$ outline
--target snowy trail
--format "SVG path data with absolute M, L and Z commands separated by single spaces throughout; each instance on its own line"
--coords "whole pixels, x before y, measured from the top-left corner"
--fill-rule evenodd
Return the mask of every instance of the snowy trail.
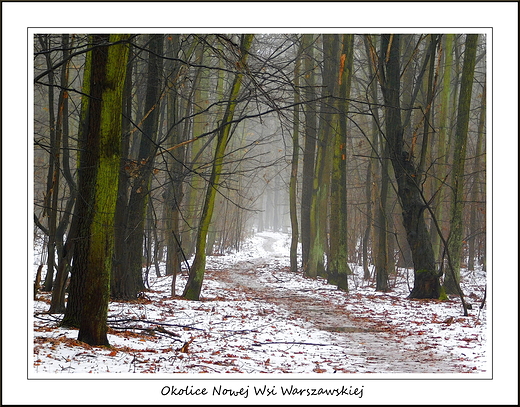
M 75 377 L 89 377 L 93 374 L 115 374 L 119 377 L 133 377 L 140 374 L 251 374 L 261 373 L 294 374 L 363 374 L 367 373 L 400 374 L 470 373 L 487 375 L 489 371 L 486 310 L 478 311 L 476 306 L 469 317 L 462 319 L 458 301 L 407 301 L 407 272 L 395 277 L 396 287 L 389 293 L 376 292 L 371 281 L 362 280 L 362 268 L 354 267 L 354 274 L 349 277 L 350 293 L 339 290 L 321 278 L 310 279 L 289 270 L 289 235 L 281 233 L 264 232 L 247 239 L 240 252 L 209 257 L 200 301 L 188 301 L 178 296 L 170 296 L 172 276 L 157 277 L 150 275 L 150 288 L 141 299 L 130 301 L 111 301 L 109 305 L 109 341 L 112 348 L 92 347 L 77 341 L 78 330 L 59 327 L 60 315 L 48 315 L 50 293 L 40 293 L 34 305 L 33 357 L 30 372 L 32 377 L 59 374 L 71 374 Z M 469 298 L 477 302 L 485 283 L 485 270 L 468 275 L 465 287 Z M 181 291 L 187 279 L 187 275 L 179 275 L 177 287 Z
M 314 328 L 324 331 L 331 340 L 331 344 L 341 348 L 350 357 L 358 359 L 357 365 L 375 372 L 412 373 L 458 372 L 456 364 L 449 361 L 448 354 L 433 352 L 429 349 L 423 350 L 417 347 L 407 348 L 391 334 L 373 327 L 365 326 L 351 319 L 345 306 L 337 306 L 315 292 L 297 287 L 285 288 L 283 283 L 289 277 L 285 269 L 283 276 L 277 276 L 276 265 L 289 260 L 273 248 L 277 243 L 276 239 L 268 234 L 258 234 L 263 240 L 257 257 L 239 261 L 221 275 L 224 282 L 229 286 L 242 291 L 253 293 L 254 297 L 268 302 L 289 311 L 296 318 L 305 320 Z M 333 288 L 327 289 L 348 302 L 348 294 Z M 268 268 L 273 278 L 268 281 L 265 275 L 257 271 Z

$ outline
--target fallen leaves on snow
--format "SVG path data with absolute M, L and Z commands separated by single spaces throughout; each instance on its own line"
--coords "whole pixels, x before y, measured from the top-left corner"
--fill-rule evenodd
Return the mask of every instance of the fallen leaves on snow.
M 78 330 L 60 328 L 58 316 L 45 314 L 49 300 L 49 293 L 41 293 L 34 304 L 34 362 L 34 373 L 321 373 L 478 373 L 487 371 L 486 338 L 486 309 L 473 309 L 469 317 L 462 317 L 460 301 L 415 301 L 406 299 L 409 282 L 405 280 L 406 272 L 395 277 L 396 284 L 389 293 L 376 292 L 371 281 L 362 280 L 362 267 L 352 266 L 354 274 L 348 278 L 351 290 L 348 294 L 330 285 L 323 279 L 307 279 L 300 273 L 292 273 L 288 265 L 287 235 L 266 233 L 255 237 L 241 254 L 209 257 L 201 302 L 192 302 L 178 297 L 170 298 L 171 277 L 151 278 L 151 289 L 135 301 L 111 302 L 109 312 L 109 341 L 112 347 L 92 347 L 76 340 Z M 485 272 L 473 272 L 463 287 L 477 304 L 480 298 L 475 292 L 484 292 Z M 261 251 L 267 240 L 275 252 Z M 178 276 L 177 287 L 182 287 L 186 276 Z

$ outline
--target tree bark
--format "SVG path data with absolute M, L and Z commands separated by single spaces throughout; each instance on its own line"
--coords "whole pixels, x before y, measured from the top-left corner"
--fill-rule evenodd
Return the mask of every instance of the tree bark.
M 366 187 L 365 189 L 367 204 L 366 208 L 367 220 L 367 224 L 363 238 L 363 246 L 362 250 L 363 268 L 364 272 L 363 277 L 366 281 L 371 278 L 369 266 L 369 254 L 370 236 L 373 228 L 373 242 L 375 242 L 379 229 L 376 228 L 376 213 L 379 207 L 376 206 L 376 202 L 380 201 L 377 189 L 379 182 L 377 160 L 371 159 L 367 167 Z M 371 115 L 371 130 L 372 136 L 371 145 L 372 151 L 377 158 L 381 161 L 381 153 L 379 145 L 384 143 L 379 143 L 381 126 L 379 118 L 379 114 L 377 86 L 377 82 L 372 79 L 367 94 L 367 99 L 375 105 L 370 107 Z M 364 35 L 363 37 L 367 59 L 370 60 L 372 54 L 370 45 L 372 40 L 370 35 Z M 378 68 L 369 62 L 368 67 L 369 78 L 375 78 L 375 71 Z M 377 260 L 376 248 L 380 245 L 372 243 L 372 258 L 375 264 Z
M 56 253 L 56 243 L 57 213 L 57 201 L 59 189 L 60 145 L 61 140 L 56 131 L 56 126 L 54 92 L 54 71 L 52 67 L 51 55 L 48 51 L 45 55 L 48 72 L 48 101 L 49 123 L 49 162 L 47 176 L 47 190 L 43 206 L 43 213 L 47 218 L 48 241 L 47 244 L 47 272 L 44 280 L 43 291 L 52 291 L 54 277 Z M 42 48 L 47 50 L 51 48 L 49 35 L 38 37 L 41 44 Z
M 446 167 L 448 163 L 448 155 L 449 149 L 447 145 L 449 139 L 447 137 L 449 128 L 451 123 L 449 119 L 450 105 L 451 98 L 450 97 L 452 87 L 451 80 L 452 76 L 453 52 L 453 42 L 454 34 L 446 34 L 444 40 L 444 69 L 440 94 L 440 109 L 438 125 L 438 130 L 437 157 L 441 164 L 436 171 L 435 178 L 433 182 L 433 192 L 435 196 L 433 200 L 432 205 L 438 221 L 440 225 L 443 225 L 445 216 L 445 204 L 444 206 L 446 191 L 444 185 L 444 181 L 446 178 Z M 441 244 L 441 237 L 438 232 L 432 235 L 432 244 L 437 259 L 443 259 L 442 255 L 444 248 Z M 440 231 L 444 232 L 442 226 Z M 432 224 L 431 231 L 434 228 Z
M 380 65 L 383 71 L 382 91 L 385 103 L 386 133 L 390 156 L 398 187 L 398 194 L 403 212 L 403 221 L 412 255 L 414 266 L 414 286 L 408 298 L 439 298 L 440 292 L 440 285 L 439 276 L 436 270 L 434 255 L 429 232 L 424 217 L 425 206 L 421 194 L 421 186 L 416 183 L 419 175 L 412 154 L 404 149 L 403 128 L 401 119 L 400 96 L 400 54 L 399 49 L 400 35 L 394 34 L 386 34 L 382 36 Z
M 206 259 L 206 244 L 207 236 L 213 213 L 216 194 L 218 187 L 227 145 L 232 134 L 231 127 L 234 114 L 238 101 L 237 102 L 242 83 L 242 78 L 247 68 L 246 64 L 249 50 L 254 37 L 252 34 L 245 34 L 241 36 L 240 53 L 240 58 L 237 64 L 237 69 L 231 89 L 226 109 L 223 118 L 221 128 L 218 134 L 217 144 L 211 174 L 208 185 L 202 213 L 197 235 L 195 257 L 190 272 L 186 286 L 183 293 L 183 297 L 192 300 L 199 300 L 205 271 Z
M 117 195 L 117 185 L 120 154 L 122 103 L 122 92 L 125 74 L 128 48 L 125 44 L 113 45 L 109 43 L 125 40 L 129 35 L 92 35 L 91 43 L 101 45 L 92 50 L 85 69 L 86 78 L 89 83 L 87 92 L 90 96 L 88 115 L 88 130 L 80 144 L 79 192 L 78 209 L 78 242 L 75 246 L 73 267 L 74 295 L 79 295 L 80 312 L 78 340 L 94 345 L 108 345 L 106 322 L 109 302 L 111 265 L 114 252 L 114 218 Z
M 377 247 L 374 248 L 375 253 L 374 264 L 375 268 L 376 286 L 377 291 L 387 292 L 389 289 L 389 244 L 388 240 L 389 232 L 389 227 L 387 219 L 387 208 L 388 192 L 390 180 L 389 175 L 389 149 L 388 142 L 383 140 L 381 175 L 381 185 L 378 206 L 376 210 L 377 218 Z
M 342 48 L 338 66 L 338 93 L 337 112 L 335 112 L 337 126 L 334 130 L 334 148 L 331 187 L 331 210 L 330 233 L 330 258 L 328 262 L 327 278 L 329 283 L 334 284 L 344 291 L 348 291 L 348 276 L 351 272 L 348 262 L 348 251 L 347 194 L 347 170 L 346 161 L 347 153 L 346 149 L 347 141 L 347 117 L 349 105 L 353 64 L 353 56 L 354 34 L 344 34 L 342 40 Z
M 315 278 L 319 275 L 325 277 L 325 256 L 329 248 L 329 242 L 327 236 L 327 221 L 329 213 L 331 172 L 333 151 L 333 141 L 332 120 L 334 112 L 333 103 L 333 98 L 322 98 L 320 105 L 320 112 L 319 131 L 315 169 L 313 176 L 313 193 L 311 202 L 310 223 L 310 238 L 309 257 L 304 272 L 308 277 Z M 323 37 L 323 58 L 324 62 L 323 85 L 323 91 L 322 96 L 333 96 L 335 92 L 336 80 L 338 70 L 334 71 L 334 64 L 337 60 L 338 55 L 338 42 L 334 35 L 326 33 Z
M 72 251 L 72 256 L 74 260 L 71 269 L 70 283 L 68 289 L 69 293 L 64 317 L 60 326 L 78 328 L 80 325 L 83 296 L 85 285 L 85 266 L 86 260 L 85 256 L 86 244 L 89 232 L 85 224 L 87 220 L 85 216 L 89 210 L 88 203 L 92 201 L 91 192 L 91 188 L 88 183 L 90 178 L 94 175 L 92 168 L 90 174 L 86 174 L 87 167 L 83 165 L 87 152 L 86 148 L 90 126 L 90 111 L 92 98 L 90 97 L 91 90 L 92 62 L 93 52 L 86 52 L 85 65 L 83 76 L 83 81 L 81 107 L 78 130 L 78 138 L 79 160 L 77 194 L 78 198 L 74 209 L 74 213 L 72 221 L 74 233 L 67 239 L 70 243 L 69 250 Z M 75 261 L 81 256 L 81 261 Z
M 475 266 L 475 261 L 477 257 L 477 236 L 481 233 L 477 232 L 478 224 L 477 220 L 478 216 L 478 210 L 483 211 L 483 208 L 478 205 L 478 200 L 481 193 L 480 188 L 481 179 L 479 175 L 481 170 L 481 165 L 483 146 L 485 135 L 486 107 L 486 83 L 484 86 L 481 98 L 481 107 L 476 146 L 474 169 L 474 178 L 471 190 L 471 200 L 472 204 L 469 223 L 469 226 L 471 234 L 468 245 L 468 270 L 474 270 Z
M 126 270 L 124 259 L 126 255 L 126 222 L 128 210 L 128 196 L 130 181 L 130 176 L 128 172 L 131 133 L 132 113 L 132 91 L 133 83 L 132 79 L 133 67 L 133 47 L 129 43 L 129 62 L 126 71 L 126 75 L 123 93 L 123 108 L 121 154 L 119 174 L 118 191 L 116 204 L 114 246 L 114 258 L 112 264 L 111 287 L 111 298 L 126 298 L 129 274 Z
M 457 285 L 460 280 L 460 267 L 462 251 L 463 230 L 462 215 L 464 204 L 463 200 L 465 163 L 471 99 L 476 58 L 476 51 L 478 39 L 478 34 L 468 34 L 466 38 L 465 50 L 457 115 L 457 121 L 455 133 L 455 140 L 452 173 L 451 171 L 452 200 L 450 222 L 450 233 L 448 237 L 448 249 L 451 255 L 452 265 L 455 272 L 455 277 L 450 273 L 446 274 L 444 285 L 447 293 L 458 293 Z
M 58 264 L 56 276 L 52 291 L 51 303 L 49 313 L 63 313 L 65 310 L 65 285 L 68 272 L 69 258 L 64 251 L 63 239 L 74 203 L 75 195 L 75 186 L 71 175 L 68 161 L 69 157 L 68 150 L 68 92 L 64 89 L 68 89 L 68 75 L 69 63 L 62 65 L 60 83 L 62 89 L 59 94 L 58 103 L 58 114 L 56 124 L 56 135 L 58 140 L 63 140 L 63 152 L 62 157 L 63 161 L 62 170 L 69 185 L 70 194 L 66 204 L 65 210 L 55 231 L 55 239 L 58 257 Z M 70 51 L 68 34 L 62 34 L 63 59 L 67 61 Z
M 122 272 L 127 274 L 124 278 L 125 284 L 120 293 L 113 290 L 112 294 L 115 298 L 126 299 L 136 299 L 139 293 L 145 289 L 142 272 L 143 260 L 143 252 L 144 230 L 154 158 L 156 150 L 156 144 L 159 115 L 160 111 L 159 107 L 161 88 L 162 66 L 162 59 L 163 35 L 152 34 L 149 43 L 150 50 L 148 58 L 148 69 L 145 102 L 144 106 L 145 118 L 143 119 L 141 140 L 139 144 L 139 150 L 136 164 L 137 170 L 132 185 L 128 205 L 124 239 L 125 243 L 124 254 L 121 259 L 123 266 Z
M 312 34 L 304 34 L 302 37 L 304 65 L 304 82 L 305 90 L 304 95 L 306 103 L 304 108 L 305 122 L 304 128 L 305 133 L 303 157 L 302 180 L 301 207 L 301 214 L 300 218 L 301 226 L 302 258 L 302 265 L 305 270 L 308 264 L 311 241 L 311 207 L 313 191 L 314 167 L 315 161 L 317 125 L 316 112 L 314 73 L 315 65 L 313 54 L 314 41 Z
M 294 74 L 294 98 L 293 123 L 292 146 L 291 171 L 290 178 L 289 191 L 291 231 L 290 260 L 290 267 L 292 272 L 298 272 L 297 255 L 297 251 L 299 238 L 297 212 L 297 186 L 299 147 L 299 128 L 300 124 L 299 115 L 299 110 L 300 96 L 299 92 L 301 56 L 301 46 L 295 59 Z
M 167 168 L 167 175 L 166 186 L 164 194 L 166 226 L 166 245 L 167 249 L 166 260 L 166 275 L 172 275 L 171 293 L 172 297 L 176 295 L 176 281 L 177 275 L 181 270 L 181 263 L 180 258 L 182 250 L 179 220 L 180 216 L 180 207 L 183 196 L 183 187 L 182 183 L 184 178 L 183 170 L 184 156 L 184 148 L 181 147 L 167 152 L 164 157 Z M 167 121 L 172 133 L 167 135 L 167 147 L 174 146 L 182 142 L 182 132 L 174 127 L 179 118 L 180 101 L 178 95 L 177 89 L 178 83 L 177 78 L 180 67 L 178 63 L 172 61 L 167 63 L 166 69 L 169 74 L 167 82 Z M 173 58 L 177 57 L 180 51 L 180 39 L 178 34 L 174 34 L 167 49 L 168 55 Z

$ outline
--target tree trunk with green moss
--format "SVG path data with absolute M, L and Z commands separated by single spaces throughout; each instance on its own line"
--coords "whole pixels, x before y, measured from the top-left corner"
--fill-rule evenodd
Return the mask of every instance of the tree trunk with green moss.
M 210 156 L 212 152 L 211 148 L 213 144 L 204 139 L 200 139 L 191 143 L 189 153 L 191 157 L 188 161 L 193 169 L 195 170 L 189 179 L 187 183 L 185 214 L 183 215 L 191 226 L 183 234 L 183 244 L 187 251 L 188 256 L 193 255 L 196 239 L 196 232 L 202 209 L 201 203 L 203 199 L 204 187 L 204 178 L 199 175 L 200 167 L 205 164 L 205 156 L 204 151 L 207 149 Z M 201 66 L 194 74 L 192 88 L 186 101 L 186 116 L 192 109 L 193 113 L 193 123 L 191 127 L 191 137 L 195 138 L 208 131 L 211 121 L 211 119 L 205 111 L 209 104 L 209 70 L 203 67 L 207 62 L 207 53 L 205 50 L 205 43 L 198 39 L 193 42 L 194 49 L 187 52 L 193 52 L 195 63 Z M 220 89 L 217 89 L 217 94 L 221 97 Z
M 328 282 L 343 290 L 348 291 L 348 281 L 347 277 L 351 272 L 348 264 L 347 225 L 347 168 L 346 164 L 347 122 L 348 100 L 350 95 L 353 61 L 353 54 L 354 34 L 344 34 L 342 40 L 342 51 L 339 59 L 338 80 L 339 99 L 336 103 L 338 110 L 335 114 L 337 126 L 334 130 L 334 146 L 332 170 L 331 193 L 330 249 L 330 258 L 328 262 L 327 278 Z
M 468 270 L 470 271 L 474 270 L 475 264 L 475 260 L 477 256 L 477 238 L 480 238 L 480 234 L 486 230 L 482 231 L 477 230 L 478 226 L 477 218 L 478 216 L 477 212 L 485 213 L 482 204 L 478 203 L 479 197 L 483 193 L 485 198 L 485 190 L 483 191 L 481 185 L 482 180 L 480 176 L 481 169 L 481 161 L 486 159 L 482 155 L 484 150 L 483 145 L 485 141 L 486 104 L 486 84 L 484 84 L 483 91 L 481 97 L 481 108 L 478 129 L 474 166 L 474 179 L 471 190 L 471 200 L 472 206 L 470 214 L 469 227 L 471 235 L 469 239 L 468 248 Z
M 440 94 L 440 108 L 438 129 L 437 157 L 443 165 L 439 165 L 433 181 L 433 192 L 435 195 L 432 206 L 438 221 L 442 225 L 445 217 L 444 202 L 445 201 L 446 189 L 443 183 L 446 177 L 446 166 L 448 162 L 448 129 L 451 123 L 448 119 L 448 114 L 450 110 L 450 96 L 452 88 L 451 80 L 452 76 L 453 52 L 453 42 L 454 34 L 446 34 L 444 41 L 444 69 Z M 432 243 L 437 260 L 441 259 L 444 248 L 441 244 L 441 237 L 438 232 L 432 235 Z M 433 222 L 430 230 L 434 230 Z
M 240 58 L 237 64 L 237 69 L 231 89 L 226 109 L 218 135 L 217 144 L 211 173 L 207 189 L 196 241 L 196 250 L 195 257 L 190 272 L 186 286 L 183 293 L 183 297 L 192 300 L 199 300 L 205 272 L 206 260 L 206 241 L 213 213 L 216 195 L 222 170 L 226 147 L 232 134 L 231 129 L 235 110 L 238 103 L 238 98 L 241 87 L 244 74 L 247 67 L 248 52 L 254 38 L 254 34 L 245 34 L 241 36 L 240 53 Z
M 317 124 L 316 103 L 314 100 L 316 95 L 314 71 L 315 69 L 314 52 L 313 54 L 314 41 L 313 34 L 302 34 L 303 73 L 304 98 L 305 102 L 304 109 L 304 142 L 302 172 L 301 213 L 300 217 L 301 229 L 300 237 L 302 245 L 302 266 L 305 271 L 308 264 L 311 240 L 311 205 L 313 193 L 313 181 L 315 161 Z
M 79 303 L 79 321 L 71 321 L 74 326 L 79 322 L 79 332 L 78 339 L 91 345 L 108 345 L 106 321 L 110 294 L 110 281 L 112 262 L 114 251 L 114 225 L 120 158 L 122 111 L 122 98 L 128 53 L 128 47 L 125 43 L 112 44 L 127 39 L 128 35 L 110 34 L 112 35 L 91 35 L 91 42 L 99 46 L 89 52 L 85 69 L 84 84 L 84 92 L 90 95 L 89 103 L 82 110 L 86 125 L 84 135 L 80 140 L 80 153 L 78 207 L 76 214 L 78 218 L 78 236 L 74 249 L 71 283 L 74 289 L 71 293 Z
M 458 107 L 452 171 L 451 173 L 452 201 L 450 227 L 450 233 L 448 239 L 448 249 L 450 252 L 455 277 L 450 273 L 446 274 L 444 285 L 447 293 L 458 293 L 457 286 L 460 280 L 460 267 L 462 251 L 463 229 L 462 215 L 464 207 L 464 175 L 471 99 L 476 59 L 476 51 L 478 39 L 478 34 L 468 34 L 466 39 L 461 84 Z
M 336 65 L 339 47 L 338 39 L 332 34 L 324 34 L 323 39 L 323 58 L 324 62 L 323 87 L 322 100 L 320 104 L 320 116 L 316 160 L 313 181 L 313 191 L 310 215 L 310 237 L 309 256 L 307 264 L 304 268 L 305 274 L 309 277 L 326 276 L 325 258 L 329 248 L 327 233 L 327 221 L 329 213 L 331 175 L 333 151 L 333 117 L 335 113 L 333 98 L 337 81 L 337 75 L 339 64 Z

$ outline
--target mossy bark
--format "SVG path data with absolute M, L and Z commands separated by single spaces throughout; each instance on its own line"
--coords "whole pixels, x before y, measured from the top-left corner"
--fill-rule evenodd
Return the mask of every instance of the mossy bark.
M 348 276 L 351 272 L 348 262 L 347 227 L 347 170 L 346 161 L 347 153 L 346 149 L 347 139 L 347 122 L 348 100 L 350 95 L 353 61 L 353 43 L 354 35 L 345 33 L 342 37 L 342 47 L 338 72 L 339 100 L 336 104 L 338 111 L 335 115 L 334 147 L 331 188 L 331 211 L 330 232 L 330 260 L 328 264 L 327 276 L 328 282 L 343 290 L 348 291 Z
M 468 34 L 466 40 L 458 108 L 455 135 L 455 139 L 451 184 L 453 193 L 451 210 L 450 231 L 448 239 L 448 249 L 450 253 L 455 276 L 450 273 L 446 274 L 444 285 L 447 293 L 458 293 L 457 286 L 460 280 L 460 266 L 462 253 L 463 227 L 462 215 L 464 207 L 464 175 L 470 110 L 472 90 L 476 59 L 476 51 L 478 39 L 478 34 Z
M 445 215 L 445 208 L 444 204 L 446 192 L 446 189 L 443 184 L 446 176 L 446 169 L 448 162 L 448 150 L 447 141 L 448 129 L 451 123 L 448 119 L 448 114 L 450 110 L 450 97 L 452 86 L 451 81 L 452 75 L 453 53 L 453 42 L 454 34 L 446 34 L 444 42 L 444 68 L 440 98 L 439 128 L 438 132 L 437 155 L 442 163 L 436 171 L 436 176 L 433 182 L 433 190 L 436 195 L 433 201 L 433 206 L 438 222 L 442 225 Z M 444 249 L 441 244 L 441 237 L 438 232 L 432 235 L 432 244 L 436 258 L 441 259 Z
M 78 225 L 78 241 L 75 246 L 73 267 L 74 291 L 79 300 L 79 330 L 78 339 L 91 345 L 108 345 L 106 322 L 110 292 L 110 280 L 112 260 L 114 253 L 114 223 L 117 194 L 120 157 L 122 109 L 122 95 L 128 51 L 127 44 L 112 44 L 125 39 L 129 35 L 91 35 L 91 42 L 100 46 L 93 49 L 87 60 L 86 77 L 89 81 L 88 89 L 90 97 L 87 110 L 82 111 L 88 124 L 84 138 L 80 140 L 81 150 L 79 174 Z M 70 321 L 76 325 L 78 321 Z
M 196 241 L 196 251 L 195 256 L 183 294 L 186 299 L 195 300 L 199 301 L 205 272 L 206 258 L 206 244 L 208 232 L 210 226 L 214 208 L 215 200 L 223 165 L 226 148 L 232 133 L 231 132 L 232 121 L 238 101 L 237 101 L 246 67 L 248 52 L 255 35 L 249 34 L 242 35 L 240 50 L 240 58 L 237 64 L 238 69 L 235 75 L 233 83 L 231 88 L 226 110 L 223 117 L 222 126 L 218 134 L 217 144 L 211 173 L 207 189 Z
M 302 46 L 304 79 L 303 84 L 305 90 L 303 95 L 305 100 L 304 111 L 304 142 L 302 172 L 301 213 L 300 217 L 301 229 L 302 257 L 302 266 L 305 270 L 308 264 L 311 241 L 311 207 L 313 191 L 313 185 L 316 145 L 316 127 L 317 121 L 316 117 L 315 86 L 315 79 L 314 75 L 315 65 L 313 49 L 314 45 L 314 38 L 313 34 L 302 34 Z
M 337 67 L 335 63 L 338 57 L 339 43 L 336 35 L 326 33 L 323 37 L 323 55 L 324 75 L 322 96 L 325 96 L 320 103 L 320 117 L 315 168 L 313 178 L 313 186 L 310 215 L 310 241 L 308 262 L 304 268 L 305 274 L 309 277 L 326 276 L 325 259 L 329 246 L 327 235 L 327 221 L 329 213 L 331 177 L 334 134 L 332 130 L 334 110 L 333 99 L 325 97 L 335 95 L 337 83 Z
M 476 232 L 478 229 L 477 217 L 478 219 L 478 212 L 484 212 L 484 205 L 478 203 L 480 193 L 485 194 L 485 190 L 481 192 L 481 184 L 482 181 L 479 175 L 482 168 L 481 165 L 481 160 L 485 160 L 485 155 L 481 157 L 484 150 L 485 136 L 486 108 L 486 84 L 484 84 L 481 100 L 481 108 L 479 120 L 478 131 L 474 164 L 474 168 L 475 178 L 472 185 L 471 192 L 471 208 L 469 224 L 469 228 L 472 235 L 469 239 L 468 248 L 468 270 L 473 271 L 475 267 L 475 261 L 477 257 L 477 239 L 481 239 Z

